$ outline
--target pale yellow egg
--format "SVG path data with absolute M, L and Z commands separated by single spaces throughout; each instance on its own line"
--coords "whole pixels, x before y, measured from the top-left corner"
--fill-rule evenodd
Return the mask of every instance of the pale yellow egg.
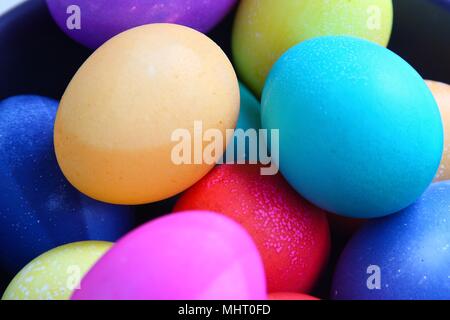
M 184 191 L 208 173 L 216 165 L 203 159 L 194 160 L 195 123 L 201 123 L 201 135 L 209 129 L 218 129 L 222 135 L 224 147 L 227 135 L 226 130 L 235 128 L 239 112 L 240 103 L 238 81 L 232 65 L 222 50 L 206 36 L 190 28 L 171 24 L 152 24 L 129 30 L 115 37 L 102 46 L 89 58 L 75 75 L 62 98 L 55 125 L 55 148 L 58 162 L 64 174 L 72 184 L 82 192 L 95 199 L 116 204 L 138 204 L 149 203 L 165 199 Z M 189 133 L 192 144 L 191 161 L 179 162 L 172 157 L 174 149 L 180 141 L 172 136 L 180 129 Z M 200 140 L 202 150 L 209 144 L 206 140 Z M 217 160 L 223 155 L 221 151 L 214 155 Z
M 84 275 L 96 262 L 104 253 L 111 248 L 112 243 L 99 241 L 86 241 L 72 243 L 55 248 L 43 254 L 36 258 L 27 265 L 16 275 L 7 288 L 1 300 L 68 300 L 75 289 L 79 288 L 80 281 Z

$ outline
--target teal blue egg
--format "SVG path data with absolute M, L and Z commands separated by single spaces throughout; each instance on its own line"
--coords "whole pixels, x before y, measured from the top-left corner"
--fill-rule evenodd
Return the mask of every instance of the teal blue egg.
M 317 38 L 304 42 L 288 50 L 276 63 L 270 73 L 263 92 L 261 115 L 263 128 L 279 130 L 280 156 L 278 160 L 281 172 L 294 188 L 308 200 L 325 210 L 345 216 L 360 218 L 371 218 L 385 216 L 401 210 L 413 203 L 431 183 L 439 165 L 443 149 L 443 128 L 437 104 L 422 78 L 409 64 L 390 50 L 365 40 L 343 36 Z
M 237 125 L 237 128 L 244 129 L 242 130 L 254 129 L 258 130 L 261 126 L 260 121 L 260 103 L 250 91 L 240 82 L 239 82 L 241 106 L 240 113 Z
M 251 161 L 256 163 L 259 159 L 258 155 L 259 149 L 259 129 L 261 128 L 260 111 L 260 103 L 250 91 L 250 90 L 241 83 L 239 83 L 240 93 L 240 112 L 234 137 L 233 136 L 234 144 L 227 147 L 227 154 L 231 153 L 231 149 L 234 145 L 234 156 L 229 158 L 235 163 L 239 161 L 247 163 Z M 254 151 L 252 155 L 251 148 L 253 148 Z M 250 139 L 251 136 L 257 139 Z

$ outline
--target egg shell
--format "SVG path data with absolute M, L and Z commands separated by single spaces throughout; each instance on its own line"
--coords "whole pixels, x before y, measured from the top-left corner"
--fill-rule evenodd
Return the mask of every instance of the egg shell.
M 450 299 L 450 280 L 449 276 L 450 256 L 450 221 L 449 217 L 450 199 L 450 181 L 433 184 L 416 203 L 399 213 L 388 217 L 371 221 L 351 239 L 341 256 L 334 277 L 332 295 L 333 299 L 394 300 L 431 300 Z M 375 278 L 369 279 L 370 275 L 377 276 L 372 272 L 368 273 L 367 268 L 372 265 L 379 267 L 380 283 L 380 289 L 369 290 L 368 283 L 375 284 Z
M 37 256 L 59 245 L 84 240 L 93 240 L 114 241 L 133 227 L 133 212 L 129 207 L 109 205 L 87 198 L 70 185 L 61 173 L 54 153 L 53 138 L 53 126 L 58 105 L 57 101 L 44 97 L 28 95 L 11 97 L 0 102 L 0 265 L 7 271 L 14 274 Z
M 240 129 L 244 130 L 253 129 L 257 130 L 261 128 L 260 121 L 260 103 L 246 87 L 241 83 L 239 83 L 241 101 L 240 102 L 241 107 L 236 129 Z
M 200 164 L 177 164 L 173 159 L 172 154 L 175 147 L 181 143 L 172 137 L 180 129 L 188 132 L 193 150 L 195 146 L 194 123 L 201 122 L 203 133 L 212 128 L 220 131 L 225 142 L 227 137 L 226 129 L 235 128 L 239 112 L 239 91 L 238 82 L 232 66 L 227 57 L 215 43 L 204 35 L 192 29 L 172 24 L 154 24 L 140 27 L 127 31 L 113 38 L 100 48 L 86 61 L 73 78 L 64 94 L 59 108 L 55 125 L 55 149 L 59 164 L 68 180 L 78 189 L 91 197 L 105 202 L 119 204 L 144 204 L 166 199 L 183 191 L 204 176 L 214 165 L 204 161 Z M 217 160 L 222 156 L 223 150 L 215 155 Z M 204 147 L 210 143 L 202 141 L 200 147 Z
M 434 181 L 441 181 L 450 180 L 450 85 L 444 83 L 433 81 L 428 80 L 426 82 L 434 96 L 438 105 L 440 110 L 444 128 L 444 151 L 440 166 L 438 171 L 435 177 Z
M 240 93 L 240 112 L 236 128 L 236 130 L 243 130 L 246 133 L 250 132 L 247 130 L 255 130 L 257 140 L 250 142 L 246 139 L 245 143 L 245 147 L 240 149 L 242 134 L 237 131 L 234 136 L 234 144 L 228 144 L 227 151 L 222 162 L 224 163 L 228 161 L 226 154 L 233 151 L 234 157 L 233 156 L 234 163 L 247 162 L 251 160 L 255 162 L 258 161 L 259 155 L 259 129 L 261 129 L 260 110 L 260 103 L 246 87 L 241 83 L 239 83 Z M 252 155 L 251 153 L 253 146 L 248 143 L 257 143 L 255 150 L 257 155 Z M 234 145 L 234 150 L 232 149 Z
M 113 243 L 97 241 L 84 241 L 64 245 L 53 249 L 43 254 L 36 258 L 28 264 L 16 275 L 7 288 L 1 300 L 69 300 L 74 289 L 78 286 L 82 277 L 91 267 L 105 252 L 111 248 Z
M 80 290 L 75 291 L 72 299 L 77 300 L 105 299 L 122 300 L 136 299 L 163 300 L 261 300 L 266 298 L 266 289 L 262 262 L 254 243 L 242 227 L 233 221 L 217 213 L 194 211 L 169 215 L 152 221 L 133 231 L 117 243 L 87 274 L 82 281 Z
M 139 26 L 154 23 L 172 23 L 187 26 L 202 32 L 209 32 L 233 7 L 238 0 L 109 0 L 47 0 L 48 7 L 52 16 L 62 31 L 78 42 L 88 47 L 95 49 L 114 36 L 129 29 Z M 79 28 L 76 27 L 79 21 Z
M 267 76 L 272 66 L 283 53 L 293 46 L 306 40 L 320 36 L 335 35 L 348 35 L 364 38 L 386 46 L 391 34 L 393 19 L 392 0 L 361 0 L 357 1 L 337 0 L 300 0 L 296 1 L 288 0 L 242 0 L 239 6 L 232 36 L 232 43 L 234 62 L 240 77 L 259 98 Z
M 263 128 L 279 130 L 280 170 L 291 185 L 308 200 L 327 211 L 354 218 L 372 218 L 392 214 L 412 204 L 428 187 L 437 171 L 443 150 L 443 131 L 440 113 L 432 94 L 419 74 L 406 62 L 390 50 L 365 40 L 343 36 L 310 39 L 292 48 L 278 60 L 270 74 L 263 93 L 261 115 Z
M 328 224 L 325 213 L 302 199 L 287 183 L 280 174 L 273 176 L 264 176 L 260 174 L 261 165 L 223 165 L 216 168 L 208 175 L 182 195 L 176 205 L 173 211 L 194 210 L 209 210 L 221 213 L 241 224 L 253 238 L 263 258 L 269 292 L 307 292 L 312 289 L 327 261 L 330 245 Z
M 286 301 L 293 300 L 291 301 L 297 300 L 308 301 L 312 301 L 321 300 L 317 298 L 306 294 L 298 293 L 294 293 L 290 292 L 292 293 L 273 293 L 268 295 L 268 299 L 271 300 L 281 300 Z

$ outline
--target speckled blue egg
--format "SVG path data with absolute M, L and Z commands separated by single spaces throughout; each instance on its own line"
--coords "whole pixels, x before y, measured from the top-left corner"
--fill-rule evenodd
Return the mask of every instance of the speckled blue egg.
M 129 207 L 116 206 L 102 203 L 83 196 L 67 182 L 60 170 L 55 157 L 53 143 L 53 128 L 58 102 L 52 99 L 36 96 L 16 96 L 0 102 L 0 264 L 9 272 L 14 273 L 40 254 L 62 244 L 84 240 L 99 240 L 112 241 L 117 239 L 132 227 L 133 215 Z
M 341 256 L 334 277 L 332 295 L 333 299 L 362 299 L 409 300 L 450 299 L 450 180 L 432 185 L 415 204 L 397 214 L 371 221 L 351 239 Z
M 415 202 L 431 183 L 439 165 L 443 149 L 443 128 L 437 104 L 422 78 L 409 64 L 390 50 L 365 40 L 343 36 L 314 38 L 290 49 L 278 60 L 271 72 L 264 89 L 262 100 L 262 127 L 270 129 L 279 129 L 280 170 L 293 187 L 304 197 L 321 208 L 341 215 L 358 218 L 371 218 L 385 216 L 400 210 Z

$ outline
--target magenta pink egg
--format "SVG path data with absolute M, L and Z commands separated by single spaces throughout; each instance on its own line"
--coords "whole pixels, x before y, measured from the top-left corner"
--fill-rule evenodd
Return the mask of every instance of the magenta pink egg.
M 142 300 L 221 300 L 261 300 L 266 299 L 266 286 L 262 260 L 250 236 L 241 226 L 225 216 L 210 212 L 191 211 L 169 215 L 152 221 L 126 235 L 104 255 L 82 280 L 80 288 L 72 296 L 72 300 L 91 300 L 98 299 L 127 300 L 131 299 Z

